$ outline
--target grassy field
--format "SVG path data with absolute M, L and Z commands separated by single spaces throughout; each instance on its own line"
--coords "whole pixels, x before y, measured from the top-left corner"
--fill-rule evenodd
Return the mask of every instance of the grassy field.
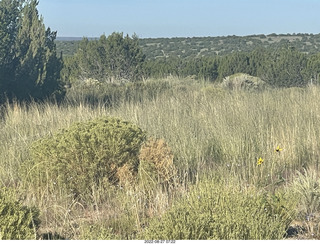
M 164 80 L 149 80 L 144 83 L 143 89 L 130 89 L 130 100 L 127 93 L 117 93 L 113 91 L 114 101 L 107 104 L 98 100 L 94 103 L 86 103 L 84 98 L 99 92 L 98 88 L 83 89 L 81 94 L 75 91 L 68 91 L 69 101 L 59 105 L 50 103 L 36 104 L 13 104 L 3 107 L 0 134 L 0 184 L 7 187 L 13 187 L 18 190 L 20 199 L 26 205 L 39 207 L 41 223 L 37 238 L 96 239 L 271 239 L 293 238 L 320 239 L 320 181 L 318 175 L 320 156 L 320 88 L 316 86 L 256 92 L 242 91 L 230 91 L 209 83 L 171 77 Z M 113 187 L 106 191 L 96 191 L 85 205 L 63 194 L 52 195 L 45 192 L 35 192 L 21 172 L 21 168 L 30 157 L 29 148 L 34 141 L 68 127 L 74 122 L 91 120 L 102 116 L 111 116 L 132 122 L 147 132 L 148 137 L 163 139 L 172 150 L 177 171 L 173 185 L 169 187 L 157 187 L 147 192 L 140 187 L 128 188 Z M 291 236 L 285 235 L 288 229 L 297 235 Z

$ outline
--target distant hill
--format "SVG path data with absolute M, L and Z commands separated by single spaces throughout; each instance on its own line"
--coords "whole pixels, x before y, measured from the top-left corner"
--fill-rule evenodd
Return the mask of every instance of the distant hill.
M 56 40 L 59 41 L 80 41 L 84 38 L 82 37 L 57 37 Z M 90 40 L 98 39 L 100 37 L 90 37 L 92 38 L 87 38 Z
M 82 40 L 82 37 L 58 37 L 57 36 L 56 41 L 78 41 Z
M 300 34 L 281 34 L 238 36 L 204 37 L 199 37 L 185 38 L 181 37 L 177 38 L 143 38 L 139 40 L 142 48 L 148 59 L 168 57 L 178 57 L 182 58 L 202 56 L 207 56 L 224 55 L 238 51 L 251 51 L 259 47 L 272 48 L 276 48 L 284 44 L 290 45 L 303 52 L 311 54 L 319 52 L 320 46 L 320 34 Z M 83 38 L 77 37 L 58 37 L 56 41 L 58 54 L 62 51 L 65 56 L 71 56 L 76 52 L 79 41 Z M 96 38 L 88 38 L 92 40 Z

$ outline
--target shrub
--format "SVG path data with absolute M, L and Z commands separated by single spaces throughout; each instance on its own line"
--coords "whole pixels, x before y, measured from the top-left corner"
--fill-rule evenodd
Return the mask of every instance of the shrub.
M 35 208 L 30 208 L 26 206 L 23 206 L 20 202 L 15 200 L 14 194 L 12 190 L 6 189 L 5 188 L 0 190 L 0 240 L 15 240 L 36 239 L 36 234 L 38 227 L 40 223 L 39 218 L 39 210 Z
M 139 180 L 141 185 L 147 190 L 155 189 L 153 188 L 159 184 L 163 186 L 168 186 L 168 184 L 173 183 L 174 178 L 176 170 L 174 166 L 173 161 L 174 156 L 171 150 L 164 140 L 160 139 L 149 139 L 142 147 L 139 156 L 140 163 L 139 166 Z
M 131 123 L 114 118 L 100 118 L 86 122 L 78 122 L 63 130 L 51 136 L 42 139 L 33 143 L 30 150 L 31 159 L 27 168 L 28 172 L 28 179 L 34 187 L 39 187 L 41 191 L 45 190 L 49 192 L 63 191 L 69 195 L 76 197 L 90 195 L 94 187 L 113 185 L 119 184 L 119 177 L 118 170 L 124 167 L 132 174 L 137 174 L 139 161 L 138 156 L 141 145 L 145 139 L 146 134 L 137 126 Z
M 320 212 L 320 183 L 319 174 L 316 170 L 312 169 L 308 169 L 301 173 L 299 171 L 297 177 L 293 180 L 292 184 L 292 188 L 293 192 L 297 197 L 299 201 L 299 207 L 300 217 L 309 219 L 316 214 Z
M 86 225 L 82 227 L 81 228 L 79 239 L 82 240 L 111 240 L 120 239 L 118 235 L 113 234 L 113 232 L 111 228 L 108 228 L 102 225 L 94 224 L 96 225 Z
M 136 220 L 137 216 L 135 212 L 131 211 L 125 208 L 123 210 L 124 212 L 118 214 L 117 217 L 110 218 L 106 218 L 103 220 L 96 220 L 92 223 L 84 223 L 80 225 L 79 231 L 79 235 L 76 239 L 85 240 L 130 240 L 135 239 L 138 228 Z M 132 208 L 132 206 L 129 207 Z
M 308 238 L 313 239 L 320 239 L 320 183 L 319 174 L 317 168 L 309 167 L 311 168 L 305 169 L 301 172 L 298 171 L 296 177 L 291 184 L 289 191 L 294 194 L 297 200 L 297 206 L 298 216 L 297 221 L 295 221 L 296 228 L 301 228 L 303 235 Z
M 153 219 L 143 235 L 143 239 L 188 239 L 193 240 L 220 239 L 282 239 L 292 219 L 291 215 L 292 211 L 290 206 L 284 194 L 271 195 L 261 193 L 254 189 L 246 189 L 236 188 L 228 186 L 221 182 L 213 181 L 211 182 L 203 182 L 184 199 L 180 201 L 169 210 L 162 217 Z

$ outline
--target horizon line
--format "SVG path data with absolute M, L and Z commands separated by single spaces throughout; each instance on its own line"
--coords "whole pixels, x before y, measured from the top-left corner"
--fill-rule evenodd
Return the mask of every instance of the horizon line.
M 163 38 L 164 39 L 183 38 L 197 38 L 216 37 L 241 37 L 260 36 L 271 36 L 275 35 L 280 36 L 289 36 L 308 35 L 319 35 L 320 33 L 295 33 L 277 33 L 273 32 L 275 33 L 263 34 L 264 33 L 257 34 L 237 35 L 228 35 L 208 36 L 202 35 L 204 36 L 184 36 L 160 37 L 139 37 L 139 35 L 138 34 L 139 39 L 159 39 Z M 57 35 L 57 39 L 60 38 L 65 38 L 81 39 L 85 38 L 92 39 L 96 39 L 100 38 L 100 36 L 105 35 L 104 33 L 99 36 L 75 36 L 60 35 L 62 36 Z

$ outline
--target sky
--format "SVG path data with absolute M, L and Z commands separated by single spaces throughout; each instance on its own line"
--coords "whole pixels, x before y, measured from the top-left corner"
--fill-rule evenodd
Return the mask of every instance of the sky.
M 311 33 L 316 34 L 320 33 L 320 0 L 39 0 L 38 11 L 43 16 L 46 27 L 58 32 L 58 37 L 98 37 L 103 34 L 108 35 L 114 32 L 120 32 L 131 35 L 135 33 L 141 38 L 174 37 L 192 37 L 237 35 L 242 36 L 256 34 L 275 34 Z

